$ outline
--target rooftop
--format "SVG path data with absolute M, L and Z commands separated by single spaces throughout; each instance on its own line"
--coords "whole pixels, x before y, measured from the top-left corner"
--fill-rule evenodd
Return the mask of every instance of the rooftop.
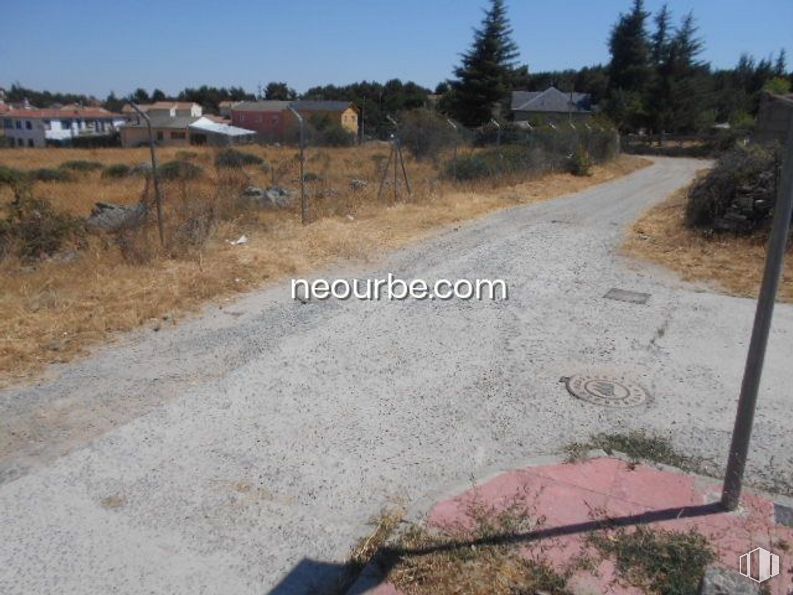
M 591 95 L 584 93 L 565 93 L 552 86 L 544 91 L 537 92 L 513 91 L 512 96 L 511 110 L 515 111 L 579 113 L 591 113 Z

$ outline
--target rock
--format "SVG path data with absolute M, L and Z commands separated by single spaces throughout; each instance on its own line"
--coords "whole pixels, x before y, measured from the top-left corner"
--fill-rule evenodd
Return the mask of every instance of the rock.
M 351 190 L 356 191 L 360 191 L 366 189 L 368 186 L 368 182 L 356 178 L 350 181 L 350 186 Z
M 146 205 L 141 203 L 133 207 L 97 202 L 86 222 L 87 228 L 94 231 L 98 231 L 113 232 L 138 226 L 144 222 L 147 214 L 147 209 Z
M 250 186 L 242 193 L 241 198 L 260 208 L 289 208 L 292 204 L 292 193 L 284 188 L 275 186 L 265 190 L 259 187 Z
M 707 568 L 700 586 L 699 595 L 759 595 L 760 591 L 759 585 L 744 577 L 737 572 L 713 565 Z

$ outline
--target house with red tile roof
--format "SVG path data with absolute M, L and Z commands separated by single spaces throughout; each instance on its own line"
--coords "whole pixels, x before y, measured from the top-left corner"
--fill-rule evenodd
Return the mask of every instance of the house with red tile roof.
M 127 120 L 122 114 L 113 113 L 100 107 L 83 107 L 76 105 L 68 105 L 58 108 L 39 109 L 30 107 L 20 108 L 12 107 L 0 113 L 4 133 L 13 147 L 43 147 L 49 144 L 69 144 L 77 138 L 112 136 Z

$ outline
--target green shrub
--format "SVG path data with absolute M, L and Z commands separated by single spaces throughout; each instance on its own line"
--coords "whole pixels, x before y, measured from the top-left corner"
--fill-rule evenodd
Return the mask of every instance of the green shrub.
M 74 176 L 69 171 L 62 169 L 57 169 L 41 168 L 30 171 L 27 175 L 30 180 L 42 182 L 69 182 L 74 180 Z
M 316 146 L 339 147 L 345 147 L 355 145 L 355 135 L 346 129 L 337 121 L 327 114 L 316 114 L 310 118 L 308 127 L 311 144 Z
M 542 152 L 525 146 L 515 145 L 508 145 L 497 148 L 483 150 L 473 154 L 459 157 L 448 164 L 446 170 L 446 175 L 460 181 L 468 181 L 502 175 L 541 171 L 547 167 Z
M 33 197 L 28 187 L 18 187 L 15 200 L 5 207 L 6 213 L 0 220 L 0 254 L 4 255 L 13 251 L 19 256 L 28 259 L 51 255 L 60 250 L 67 241 L 81 239 L 83 235 L 83 225 L 81 220 L 69 214 L 57 212 L 46 199 Z
M 167 181 L 179 180 L 184 181 L 197 179 L 203 175 L 202 168 L 190 162 L 175 160 L 164 163 L 157 168 L 157 174 L 159 179 Z
M 264 163 L 264 159 L 256 155 L 244 152 L 231 148 L 227 148 L 219 152 L 216 157 L 215 162 L 216 167 L 225 168 L 243 167 L 250 165 L 260 165 Z
M 455 129 L 451 127 L 447 119 L 435 111 L 424 108 L 420 108 L 401 113 L 400 118 L 400 138 L 404 147 L 418 160 L 429 158 L 435 158 L 445 149 L 452 147 L 460 141 L 460 137 Z
M 60 165 L 60 168 L 78 172 L 89 172 L 99 170 L 103 168 L 102 164 L 96 161 L 80 160 L 74 160 L 65 162 Z
M 5 166 L 0 165 L 0 186 L 7 185 L 13 187 L 24 182 L 26 177 L 24 173 L 18 170 Z
M 580 147 L 570 156 L 568 165 L 570 173 L 576 176 L 592 176 L 592 160 L 588 152 L 582 147 Z
M 103 178 L 107 178 L 116 179 L 125 177 L 131 175 L 132 169 L 128 165 L 124 164 L 113 164 L 108 166 L 103 170 L 102 175 Z
M 315 173 L 311 172 L 306 172 L 303 177 L 304 182 L 319 182 L 323 180 L 323 177 Z

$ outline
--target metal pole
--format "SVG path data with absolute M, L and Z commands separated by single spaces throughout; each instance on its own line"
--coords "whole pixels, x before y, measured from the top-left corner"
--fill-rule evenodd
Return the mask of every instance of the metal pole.
M 162 212 L 162 199 L 159 186 L 157 171 L 157 163 L 155 151 L 155 147 L 153 133 L 149 116 L 144 112 L 134 103 L 130 101 L 128 103 L 138 115 L 146 121 L 148 133 L 150 153 L 152 168 L 152 177 L 155 195 L 155 200 L 157 217 L 158 229 L 161 246 L 164 246 L 164 234 Z
M 454 131 L 453 159 L 452 163 L 453 175 L 454 180 L 457 181 L 457 169 L 458 147 L 458 141 L 457 126 L 451 119 L 447 118 L 447 122 Z
M 394 126 L 395 130 L 393 136 L 393 142 L 392 151 L 394 158 L 394 201 L 398 201 L 398 165 L 397 161 L 400 157 L 399 146 L 399 140 L 398 133 L 399 135 L 398 122 L 389 115 L 385 116 Z
M 497 146 L 500 147 L 501 145 L 501 125 L 493 118 L 489 121 L 492 123 L 496 126 L 497 130 Z
M 758 300 L 754 323 L 733 432 L 721 501 L 726 510 L 735 510 L 739 504 L 743 478 L 748 452 L 764 360 L 776 296 L 782 273 L 793 207 L 793 119 L 788 130 L 782 174 L 767 251 L 765 270 Z
M 293 107 L 289 106 L 289 109 L 298 120 L 300 128 L 300 133 L 299 146 L 300 144 L 299 170 L 301 189 L 301 224 L 306 225 L 308 217 L 307 216 L 307 203 L 305 189 L 304 162 L 305 162 L 304 148 L 305 144 L 304 123 L 304 119 Z

